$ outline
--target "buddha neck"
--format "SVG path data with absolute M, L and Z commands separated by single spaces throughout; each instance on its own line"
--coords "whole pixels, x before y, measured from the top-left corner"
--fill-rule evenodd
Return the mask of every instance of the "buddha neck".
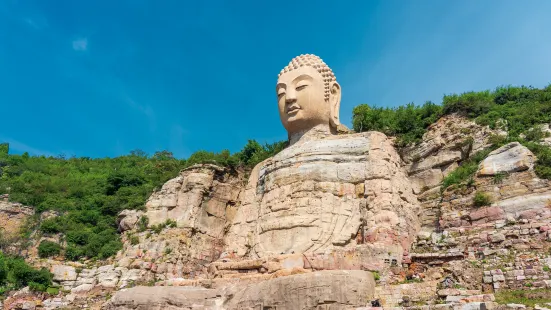
M 320 124 L 306 130 L 296 132 L 289 135 L 289 142 L 290 146 L 295 145 L 299 145 L 309 141 L 322 139 L 333 134 L 332 133 L 330 126 L 325 124 Z

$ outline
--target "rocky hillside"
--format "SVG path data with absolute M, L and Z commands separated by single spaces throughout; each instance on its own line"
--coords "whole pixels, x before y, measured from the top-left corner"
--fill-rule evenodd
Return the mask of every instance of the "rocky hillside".
M 369 202 L 372 213 L 358 231 L 342 248 L 329 254 L 288 253 L 266 257 L 240 254 L 227 238 L 246 199 L 260 189 L 251 185 L 251 167 L 278 152 L 284 145 L 261 147 L 251 142 L 238 154 L 196 155 L 184 163 L 158 155 L 148 169 L 161 168 L 154 179 L 148 179 L 133 171 L 127 175 L 113 174 L 102 183 L 99 178 L 94 181 L 102 189 L 95 192 L 128 207 L 117 209 L 114 215 L 104 203 L 96 215 L 76 206 L 88 196 L 43 196 L 37 206 L 31 207 L 32 190 L 20 191 L 25 175 L 14 164 L 4 165 L 3 184 L 11 184 L 11 192 L 0 199 L 0 219 L 3 227 L 2 248 L 6 262 L 0 259 L 0 275 L 4 272 L 4 309 L 249 309 L 277 304 L 286 309 L 314 309 L 314 305 L 328 309 L 365 309 L 372 306 L 405 307 L 412 309 L 493 309 L 551 308 L 551 155 L 549 131 L 551 120 L 551 91 L 549 87 L 542 90 L 527 88 L 500 88 L 496 91 L 446 96 L 442 105 L 407 106 L 392 110 L 358 106 L 354 112 L 355 131 L 381 131 L 392 137 L 400 156 L 390 160 L 384 143 L 375 143 L 373 154 L 383 154 L 370 160 L 396 161 L 412 189 L 401 199 L 414 206 L 403 216 L 417 220 L 415 240 L 406 240 L 410 248 L 394 247 L 392 229 L 373 229 L 375 216 L 394 224 L 392 213 L 385 209 L 373 211 L 377 203 Z M 311 187 L 361 204 L 365 196 L 391 201 L 385 181 L 373 180 L 360 186 L 335 186 L 322 182 Z M 137 193 L 156 180 L 163 180 L 164 184 L 143 198 L 143 207 L 135 207 L 126 192 Z M 309 197 L 281 192 L 277 199 L 305 202 Z M 113 247 L 112 235 L 121 236 L 111 256 L 107 251 Z M 35 271 L 23 268 L 24 261 L 13 263 L 19 254 Z M 39 268 L 50 271 L 52 278 L 38 276 Z M 94 246 L 95 235 L 106 237 L 100 246 Z M 336 298 L 328 292 L 342 290 L 347 292 Z M 49 208 L 69 201 L 73 203 L 64 208 Z M 103 226 L 101 219 L 112 219 L 112 225 Z M 374 244 L 367 256 L 364 250 L 369 242 Z M 168 177 L 170 172 L 181 168 L 180 172 Z M 329 176 L 313 175 L 321 180 Z M 292 181 L 293 175 L 282 176 Z M 15 176 L 16 182 L 6 179 Z

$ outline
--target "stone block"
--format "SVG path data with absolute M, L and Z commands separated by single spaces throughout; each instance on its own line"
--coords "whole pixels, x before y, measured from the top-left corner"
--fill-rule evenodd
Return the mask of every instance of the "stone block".
M 76 280 L 78 275 L 77 276 L 76 270 L 75 268 L 71 266 L 61 265 L 56 265 L 52 266 L 51 271 L 53 275 L 53 280 L 56 281 L 74 281 Z
M 522 171 L 532 169 L 535 159 L 535 157 L 531 151 L 517 142 L 512 142 L 493 151 L 483 160 L 479 166 L 479 169 L 477 173 L 480 176 L 492 176 L 501 173 L 508 173 Z
M 505 276 L 503 275 L 493 275 L 493 281 L 496 282 L 504 282 L 505 280 Z

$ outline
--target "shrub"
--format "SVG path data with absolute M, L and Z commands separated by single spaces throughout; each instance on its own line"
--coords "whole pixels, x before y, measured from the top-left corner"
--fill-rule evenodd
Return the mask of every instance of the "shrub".
M 55 256 L 60 254 L 62 247 L 57 243 L 44 240 L 46 241 L 42 241 L 39 245 L 38 250 L 39 257 L 43 258 Z
M 98 257 L 104 259 L 116 254 L 121 248 L 122 250 L 122 243 L 118 240 L 113 240 L 101 247 Z
M 475 194 L 473 202 L 474 202 L 474 205 L 478 207 L 490 205 L 491 203 L 491 197 L 486 193 L 477 191 Z
M 493 179 L 493 183 L 496 184 L 501 184 L 505 178 L 506 176 L 506 174 L 504 173 L 498 173 L 494 175 Z
M 531 128 L 525 132 L 525 140 L 530 141 L 538 142 L 542 140 L 548 136 L 548 133 L 543 131 L 540 125 L 535 127 Z
M 46 291 L 49 295 L 58 295 L 59 293 L 59 288 L 55 287 L 48 287 Z
M 140 240 L 138 236 L 132 235 L 131 236 L 130 234 L 129 239 L 131 245 L 135 245 L 139 244 Z
M 40 226 L 40 230 L 45 233 L 49 234 L 53 234 L 62 232 L 64 230 L 61 224 L 58 219 L 59 218 L 51 218 L 43 221 Z
M 45 292 L 47 288 L 44 284 L 33 282 L 29 282 L 28 285 L 30 290 L 33 291 Z
M 75 261 L 83 257 L 84 257 L 84 253 L 83 249 L 77 246 L 72 245 L 68 245 L 65 251 L 65 257 L 66 259 L 71 261 Z
M 141 216 L 137 224 L 138 232 L 142 232 L 146 230 L 148 226 L 149 220 L 147 216 Z
M 0 252 L 0 284 L 8 286 L 14 289 L 17 289 L 25 286 L 29 286 L 33 290 L 45 291 L 52 283 L 53 276 L 47 269 L 43 268 L 39 270 L 31 267 L 25 262 L 23 258 L 18 257 L 6 256 Z
M 442 104 L 443 106 L 443 113 L 445 114 L 458 113 L 463 114 L 469 117 L 474 117 L 489 112 L 494 102 L 494 95 L 489 91 L 483 91 L 481 92 L 467 92 L 460 95 L 453 94 L 444 96 Z
M 460 166 L 450 173 L 443 179 L 442 184 L 442 188 L 443 190 L 452 185 L 457 184 L 465 184 L 469 186 L 474 186 L 474 176 L 478 168 L 479 164 L 494 148 L 488 148 L 490 149 L 481 150 L 462 162 Z
M 398 137 L 397 142 L 398 146 L 403 146 L 420 141 L 428 126 L 436 121 L 442 114 L 442 107 L 429 101 L 423 105 L 419 107 L 412 103 L 395 108 L 389 108 L 371 107 L 366 104 L 361 104 L 353 109 L 353 126 L 354 130 L 360 132 L 373 130 L 380 131 L 388 135 L 394 135 Z
M 170 228 L 174 228 L 177 227 L 177 223 L 176 221 L 171 219 L 167 219 L 166 222 L 166 226 Z
M 209 162 L 234 169 L 238 167 L 251 168 L 259 162 L 279 152 L 286 146 L 288 142 L 279 142 L 263 145 L 251 139 L 241 151 L 233 154 L 226 150 L 218 153 L 199 151 L 186 160 L 174 158 L 173 154 L 167 151 L 157 152 L 150 156 L 139 150 L 133 151 L 128 155 L 112 158 L 67 158 L 63 156 L 52 157 L 9 154 L 9 144 L 0 144 L 0 194 L 10 194 L 10 199 L 36 208 L 37 213 L 53 210 L 59 211 L 64 215 L 44 220 L 40 225 L 40 231 L 46 234 L 62 234 L 67 242 L 65 257 L 71 259 L 107 257 L 108 253 L 115 253 L 121 246 L 115 218 L 122 209 L 144 209 L 146 200 L 152 193 L 170 179 L 176 177 L 181 169 L 196 164 Z M 142 219 L 139 228 L 143 230 L 147 229 L 147 222 Z M 169 223 L 169 228 L 175 224 Z

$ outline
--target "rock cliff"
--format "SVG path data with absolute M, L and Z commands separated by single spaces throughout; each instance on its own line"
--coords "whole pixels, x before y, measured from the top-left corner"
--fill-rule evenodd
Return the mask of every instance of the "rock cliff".
M 54 272 L 54 280 L 67 290 L 56 297 L 42 297 L 41 306 L 46 309 L 73 307 L 114 309 L 365 309 L 372 306 L 407 307 L 414 309 L 498 309 L 495 296 L 513 289 L 535 289 L 543 294 L 551 293 L 551 182 L 538 177 L 533 168 L 538 158 L 517 141 L 487 152 L 466 181 L 453 183 L 447 177 L 463 168 L 474 156 L 492 145 L 492 138 L 504 134 L 455 115 L 447 115 L 431 126 L 419 144 L 395 150 L 391 139 L 378 132 L 339 135 L 325 140 L 308 142 L 296 148 L 292 146 L 258 165 L 250 172 L 239 172 L 213 165 L 197 165 L 184 170 L 149 198 L 144 211 L 125 210 L 117 216 L 124 248 L 108 262 L 70 264 L 52 260 L 40 262 Z M 0 213 L 10 225 L 21 224 L 32 209 L 0 202 Z M 6 308 L 29 306 L 31 292 L 21 292 L 6 299 Z

